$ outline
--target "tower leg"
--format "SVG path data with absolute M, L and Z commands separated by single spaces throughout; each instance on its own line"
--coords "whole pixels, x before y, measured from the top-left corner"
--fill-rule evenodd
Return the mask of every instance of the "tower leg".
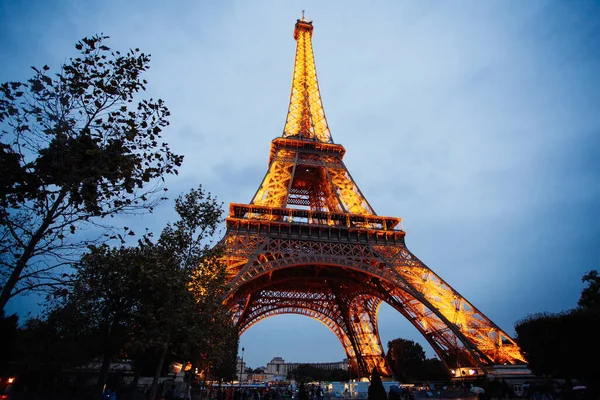
M 359 349 L 358 353 L 361 354 L 366 371 L 362 371 L 366 376 L 370 376 L 373 370 L 377 369 L 381 376 L 391 376 L 391 369 L 388 364 L 385 357 L 385 352 L 380 339 L 377 327 L 377 312 L 382 300 L 372 296 L 363 295 L 356 298 L 352 301 L 350 310 L 352 330 L 356 336 Z

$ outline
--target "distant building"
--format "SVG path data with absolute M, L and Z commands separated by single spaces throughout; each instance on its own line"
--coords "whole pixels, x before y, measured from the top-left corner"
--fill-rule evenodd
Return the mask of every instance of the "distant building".
M 246 368 L 247 377 L 247 381 L 251 383 L 270 381 L 270 378 L 267 372 L 267 368 L 265 366 L 261 366 L 254 369 L 250 368 Z
M 269 380 L 276 380 L 279 378 L 286 378 L 288 373 L 298 368 L 298 366 L 307 364 L 317 368 L 330 370 L 339 369 L 348 370 L 348 360 L 344 359 L 343 361 L 337 362 L 311 363 L 286 363 L 282 357 L 274 357 L 267 365 L 267 376 Z

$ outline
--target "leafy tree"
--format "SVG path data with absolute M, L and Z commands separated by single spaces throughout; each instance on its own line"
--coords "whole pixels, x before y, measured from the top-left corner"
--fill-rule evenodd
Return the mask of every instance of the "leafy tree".
M 184 318 L 188 318 L 186 329 L 176 329 L 173 333 L 172 347 L 180 359 L 191 360 L 198 370 L 210 374 L 217 379 L 232 380 L 236 369 L 236 357 L 239 338 L 238 331 L 233 322 L 232 314 L 222 304 L 227 288 L 227 283 L 224 266 L 220 261 L 220 249 L 211 249 L 197 266 L 192 268 L 187 287 L 191 300 L 182 307 L 185 312 Z
M 57 388 L 52 386 L 57 380 L 66 360 L 72 358 L 65 356 L 74 350 L 70 343 L 63 342 L 59 334 L 46 320 L 36 319 L 30 319 L 24 323 L 24 326 L 17 328 L 14 342 L 9 347 L 11 353 L 5 353 L 10 370 L 2 373 L 10 372 L 10 374 L 19 375 L 14 388 L 15 396 L 19 396 L 18 392 L 22 387 L 26 387 L 33 393 L 42 386 L 46 388 L 52 388 L 55 394 Z M 83 346 L 75 353 L 70 353 L 71 356 L 80 355 L 86 352 L 87 348 Z
M 234 380 L 236 372 L 236 360 L 239 343 L 239 339 L 237 327 L 233 323 L 233 319 L 227 310 L 222 307 L 217 313 L 215 313 L 214 322 L 211 321 L 210 328 L 205 337 L 204 341 L 203 351 L 196 354 L 200 369 L 210 372 L 215 380 L 228 381 Z
M 136 359 L 136 367 L 146 365 L 150 359 L 154 360 L 156 381 L 168 357 L 182 362 L 193 361 L 197 368 L 225 377 L 234 369 L 237 334 L 232 317 L 222 304 L 226 288 L 225 267 L 219 260 L 221 250 L 213 246 L 211 241 L 221 219 L 222 210 L 214 198 L 200 187 L 176 199 L 175 207 L 180 217 L 178 221 L 167 226 L 155 242 L 150 235 L 143 236 L 136 247 L 111 248 L 106 245 L 91 248 L 76 265 L 74 284 L 64 299 L 59 298 L 42 326 L 52 334 L 47 336 L 61 340 L 60 349 L 80 349 L 82 351 L 66 351 L 62 361 L 72 364 L 101 357 L 102 367 L 98 383 L 101 387 L 106 380 L 110 360 L 125 357 Z
M 103 338 L 99 329 L 82 324 L 81 311 L 68 302 L 69 306 L 63 307 L 54 307 L 45 314 L 44 318 L 35 318 L 27 320 L 23 326 L 18 329 L 13 349 L 12 364 L 16 373 L 19 377 L 16 390 L 27 388 L 29 393 L 24 397 L 34 396 L 34 393 L 52 393 L 59 397 L 69 398 L 73 395 L 66 392 L 72 384 L 63 374 L 67 370 L 74 371 L 98 358 L 102 359 L 104 348 Z
M 423 368 L 426 358 L 425 353 L 421 345 L 411 340 L 398 338 L 388 342 L 387 360 L 395 376 L 399 381 L 408 382 L 421 379 Z
M 308 382 L 322 379 L 321 378 L 321 371 L 316 367 L 309 364 L 300 364 L 293 370 L 288 373 L 289 379 L 294 379 L 298 381 L 304 382 Z
M 76 265 L 76 278 L 67 296 L 56 304 L 49 315 L 47 321 L 54 330 L 54 336 L 62 338 L 63 346 L 72 346 L 74 351 L 66 354 L 73 358 L 63 361 L 85 361 L 80 359 L 82 352 L 87 357 L 102 357 L 98 384 L 100 388 L 104 386 L 108 373 L 110 362 L 117 358 L 131 337 L 131 327 L 134 323 L 139 304 L 139 288 L 135 285 L 142 273 L 145 260 L 139 248 L 131 248 L 125 247 L 118 249 L 103 245 L 98 247 L 91 247 L 89 253 L 85 254 Z
M 326 379 L 322 379 L 322 380 L 329 381 L 343 381 L 347 380 L 349 375 L 347 370 L 344 370 L 340 368 L 338 369 L 328 370 L 328 373 Z
M 371 375 L 370 384 L 368 390 L 368 400 L 387 400 L 387 395 L 379 374 L 378 369 L 374 368 Z
M 5 376 L 9 373 L 6 370 L 8 361 L 11 360 L 14 350 L 14 344 L 17 332 L 18 322 L 19 317 L 15 314 L 6 317 L 3 310 L 0 310 L 0 332 L 2 332 L 3 349 L 0 353 L 0 376 Z
M 236 363 L 239 343 L 239 338 L 237 330 L 236 328 L 232 334 L 230 334 L 229 338 L 225 338 L 219 352 L 218 359 L 212 362 L 212 370 L 209 370 L 213 379 L 218 382 L 231 381 L 235 380 L 237 371 Z
M 600 358 L 600 349 L 597 345 L 597 330 L 592 327 L 600 325 L 600 317 L 598 297 L 599 280 L 596 270 L 585 274 L 582 280 L 588 283 L 588 287 L 583 290 L 578 303 L 580 307 L 576 309 L 553 314 L 549 313 L 541 313 L 527 316 L 516 323 L 515 328 L 517 335 L 517 340 L 528 362 L 528 366 L 537 374 L 560 378 L 574 378 L 583 380 L 592 386 L 597 380 L 597 375 L 594 369 L 589 367 L 591 360 L 596 360 Z
M 106 46 L 106 36 L 94 36 L 77 42 L 78 57 L 69 59 L 54 76 L 49 75 L 49 67 L 34 68 L 34 76 L 25 83 L 13 82 L 0 84 L 0 166 L 3 172 L 0 180 L 0 310 L 4 308 L 11 297 L 33 290 L 48 290 L 61 285 L 70 277 L 64 267 L 77 258 L 88 245 L 113 236 L 105 233 L 107 228 L 115 228 L 106 219 L 119 214 L 151 210 L 160 200 L 161 185 L 149 183 L 175 173 L 184 158 L 171 152 L 167 144 L 161 141 L 161 132 L 168 124 L 169 111 L 162 100 L 138 100 L 139 94 L 145 90 L 147 82 L 140 77 L 148 68 L 151 57 L 135 49 L 123 54 Z M 85 225 L 102 227 L 99 237 L 76 235 Z
M 582 290 L 578 305 L 584 309 L 600 311 L 600 278 L 596 270 L 592 270 L 583 276 L 582 281 L 583 282 L 588 284 L 588 286 Z
M 294 379 L 298 381 L 303 381 L 307 382 L 314 381 L 342 381 L 348 379 L 348 371 L 341 369 L 327 369 L 321 368 L 308 364 L 300 364 L 297 368 L 287 373 L 287 379 L 289 380 Z
M 106 380 L 110 363 L 121 351 L 130 338 L 130 326 L 134 323 L 139 302 L 138 297 L 139 289 L 135 284 L 142 272 L 144 259 L 139 249 L 125 247 L 118 249 L 103 246 L 96 248 L 92 248 L 90 253 L 83 257 L 77 268 L 77 279 L 72 290 L 70 297 L 73 301 L 74 305 L 81 304 L 82 318 L 86 323 L 78 326 L 87 326 L 93 335 L 95 329 L 99 330 L 99 337 L 101 342 L 102 362 L 98 386 L 102 388 Z
M 230 346 L 238 341 L 232 337 L 237 334 L 231 317 L 221 303 L 226 290 L 226 278 L 224 265 L 220 261 L 221 249 L 214 246 L 212 239 L 217 231 L 223 212 L 220 203 L 200 187 L 175 200 L 175 207 L 180 220 L 166 226 L 155 244 L 148 236 L 139 244 L 147 255 L 147 270 L 140 280 L 144 289 L 139 308 L 136 337 L 137 351 L 158 351 L 159 355 L 152 391 L 155 390 L 169 347 L 181 360 L 195 360 L 199 369 L 209 369 L 231 359 Z M 203 351 L 206 356 L 201 358 Z
M 435 381 L 450 381 L 451 377 L 450 373 L 447 368 L 442 361 L 434 357 L 426 359 L 423 365 L 422 375 L 420 376 L 420 380 Z
M 518 342 L 533 372 L 537 374 L 560 378 L 576 378 L 586 380 L 591 384 L 596 377 L 593 369 L 589 368 L 590 360 L 596 360 L 600 355 L 600 351 L 597 345 L 597 332 L 593 327 L 600 325 L 600 313 L 594 313 L 583 310 L 573 310 L 573 311 L 551 314 L 546 313 L 529 316 L 517 322 L 515 327 Z

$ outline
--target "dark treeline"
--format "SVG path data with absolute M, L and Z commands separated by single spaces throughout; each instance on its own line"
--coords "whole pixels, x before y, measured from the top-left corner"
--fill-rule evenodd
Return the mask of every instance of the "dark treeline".
M 528 316 L 517 322 L 515 326 L 518 341 L 532 371 L 538 375 L 556 378 L 576 379 L 597 390 L 599 381 L 597 364 L 600 359 L 600 352 L 598 328 L 600 324 L 600 278 L 596 270 L 592 270 L 583 276 L 582 281 L 587 285 L 582 291 L 576 308 L 558 313 L 541 313 Z
M 325 369 L 316 367 L 309 364 L 300 364 L 297 368 L 287 373 L 287 380 L 292 380 L 293 379 L 300 382 L 329 381 L 347 381 L 349 378 L 348 371 L 341 369 Z
M 26 320 L 22 326 L 18 326 L 18 319 L 15 315 L 0 319 L 7 349 L 3 354 L 0 369 L 2 376 L 17 375 L 14 391 L 32 398 L 39 393 L 61 394 L 66 398 L 81 398 L 101 393 L 104 388 L 118 389 L 122 395 L 136 392 L 139 376 L 153 377 L 149 392 L 157 391 L 159 377 L 167 375 L 172 362 L 191 364 L 190 372 L 200 371 L 204 379 L 234 380 L 238 335 L 229 311 L 221 305 L 226 287 L 225 269 L 219 260 L 220 249 L 201 244 L 196 228 L 211 233 L 206 224 L 198 223 L 197 216 L 204 213 L 204 218 L 213 213 L 214 200 L 199 188 L 177 199 L 175 208 L 181 213 L 178 221 L 168 225 L 156 241 L 144 237 L 137 246 L 113 248 L 105 245 L 91 248 L 76 265 L 73 284 L 47 303 L 47 309 L 43 316 Z M 210 223 L 215 225 L 219 219 L 216 211 Z M 117 373 L 113 367 L 119 364 L 126 368 Z
M 393 372 L 395 379 L 404 383 L 430 381 L 443 381 L 450 380 L 451 376 L 444 364 L 438 358 L 427 358 L 424 350 L 422 346 L 414 341 L 400 338 L 390 341 L 387 345 L 388 349 L 386 357 L 387 361 Z

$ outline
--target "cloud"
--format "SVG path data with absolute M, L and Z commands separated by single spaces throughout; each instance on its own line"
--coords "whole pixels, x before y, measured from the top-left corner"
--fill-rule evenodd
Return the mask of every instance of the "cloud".
M 595 2 L 470 1 L 457 3 L 384 1 L 370 6 L 354 1 L 305 1 L 275 2 L 266 0 L 251 2 L 107 2 L 82 4 L 76 1 L 4 3 L 0 12 L 0 81 L 27 79 L 30 65 L 49 65 L 54 69 L 73 53 L 72 45 L 83 36 L 103 32 L 110 35 L 112 48 L 139 47 L 152 55 L 148 95 L 165 99 L 172 112 L 171 126 L 164 136 L 174 150 L 187 156 L 179 177 L 168 178 L 172 197 L 201 183 L 225 202 L 248 202 L 266 173 L 270 139 L 281 135 L 286 115 L 294 54 L 293 25 L 303 8 L 315 26 L 313 43 L 324 107 L 334 140 L 347 148 L 346 166 L 378 214 L 403 217 L 409 249 L 509 334 L 515 321 L 532 312 L 561 310 L 574 307 L 582 287 L 580 278 L 588 270 L 600 267 L 600 97 L 600 30 L 600 5 Z M 277 354 L 289 361 L 332 361 L 344 358 L 342 347 L 325 327 L 302 316 L 279 316 L 257 324 L 241 337 L 249 366 L 264 365 Z M 382 307 L 382 341 L 419 335 L 402 317 Z M 159 228 L 172 214 L 162 211 L 137 222 Z M 13 306 L 26 311 L 26 301 Z M 317 349 L 309 340 L 320 343 Z

